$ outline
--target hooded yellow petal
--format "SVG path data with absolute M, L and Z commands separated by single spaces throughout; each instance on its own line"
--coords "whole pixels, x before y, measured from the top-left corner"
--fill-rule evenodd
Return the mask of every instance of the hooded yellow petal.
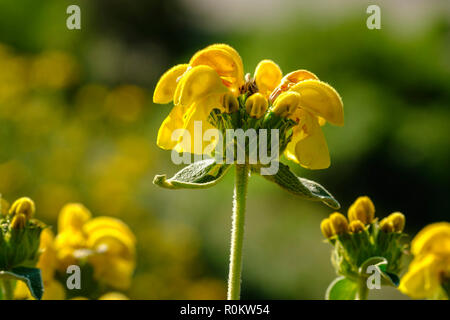
M 266 97 L 269 97 L 272 92 L 279 84 L 282 78 L 282 72 L 278 65 L 271 60 L 263 60 L 257 65 L 254 76 L 256 84 L 258 88 L 258 91 Z
M 246 101 L 245 106 L 246 107 L 246 111 L 250 116 L 258 119 L 262 117 L 265 113 L 267 110 L 268 106 L 268 102 L 266 98 L 260 93 L 258 92 L 249 97 Z
M 116 229 L 101 229 L 93 231 L 89 234 L 88 239 L 86 245 L 89 249 L 98 250 L 108 252 L 113 255 L 118 256 L 124 258 L 133 258 L 135 251 L 135 241 L 134 236 L 130 237 L 127 233 L 122 232 Z
M 411 249 L 412 253 L 416 256 L 429 253 L 433 253 L 441 256 L 445 256 L 450 257 L 450 223 L 446 222 L 441 222 L 428 225 L 418 233 L 411 243 Z
M 408 272 L 402 277 L 399 288 L 400 291 L 409 296 L 416 299 L 430 298 L 434 297 L 440 288 L 439 267 L 440 261 L 435 255 L 429 254 L 420 259 L 417 258 L 410 264 Z
M 297 92 L 301 94 L 301 107 L 315 115 L 322 117 L 327 121 L 335 125 L 341 126 L 344 124 L 343 105 L 342 101 L 338 93 L 329 85 L 318 80 L 304 80 L 293 86 L 290 90 Z
M 64 206 L 61 211 L 58 218 L 58 232 L 60 233 L 64 231 L 69 228 L 72 228 L 77 230 L 81 230 L 82 226 L 86 222 L 91 218 L 91 214 L 89 210 L 81 204 L 77 203 L 71 203 Z
M 89 235 L 101 230 L 109 229 L 109 230 L 113 229 L 125 234 L 126 236 L 134 242 L 136 242 L 135 236 L 128 226 L 120 220 L 116 218 L 105 216 L 101 216 L 93 219 L 89 221 L 83 226 L 83 230 L 85 234 Z
M 225 44 L 215 44 L 205 48 L 205 49 L 198 51 L 191 59 L 189 63 L 192 67 L 203 65 L 212 67 L 222 79 L 225 84 L 232 89 L 233 92 L 237 94 L 239 88 L 243 83 L 244 77 L 242 60 L 236 50 Z
M 171 102 L 173 98 L 179 79 L 186 71 L 189 65 L 187 64 L 180 64 L 173 67 L 161 76 L 155 88 L 153 99 L 153 103 L 164 104 Z
M 213 109 L 217 109 L 224 112 L 223 103 L 224 94 L 218 93 L 220 94 L 212 94 L 204 98 L 193 103 L 186 113 L 184 120 L 183 128 L 188 134 L 179 137 L 175 150 L 178 152 L 187 152 L 195 154 L 205 154 L 205 148 L 212 143 L 215 145 L 216 141 L 203 141 L 203 134 L 208 130 L 217 130 L 208 120 L 210 114 Z M 201 122 L 201 129 L 200 127 L 198 122 Z
M 48 227 L 41 232 L 39 250 L 40 254 L 39 259 L 37 264 L 37 268 L 41 269 L 42 277 L 44 282 L 50 281 L 54 277 L 54 272 L 57 266 L 57 255 L 54 246 L 54 236 L 52 232 Z
M 185 73 L 178 85 L 174 99 L 175 106 L 179 104 L 186 107 L 191 105 L 194 102 L 214 93 L 225 93 L 229 91 L 227 87 L 224 86 L 219 76 L 215 70 L 208 66 L 203 65 L 201 66 L 194 67 Z
M 300 106 L 301 96 L 296 92 L 284 92 L 276 99 L 273 105 L 272 110 L 273 112 L 281 117 L 285 118 L 289 117 L 296 121 L 295 116 L 298 112 Z
M 172 139 L 172 135 L 175 130 L 183 128 L 183 119 L 186 108 L 180 105 L 175 105 L 169 114 L 165 119 L 161 125 L 158 132 L 157 141 L 157 145 L 161 148 L 166 150 L 170 150 L 174 148 L 178 141 Z
M 298 70 L 291 72 L 284 76 L 281 80 L 277 88 L 273 90 L 269 100 L 273 101 L 282 93 L 288 90 L 293 86 L 299 82 L 301 81 L 313 79 L 315 80 L 319 80 L 317 76 L 314 74 L 306 70 Z
M 293 136 L 291 141 L 288 145 L 285 152 L 286 157 L 306 168 L 311 169 L 324 169 L 330 167 L 330 157 L 326 141 L 324 135 L 316 117 L 315 117 L 308 112 L 303 112 L 299 125 L 295 126 L 293 130 Z

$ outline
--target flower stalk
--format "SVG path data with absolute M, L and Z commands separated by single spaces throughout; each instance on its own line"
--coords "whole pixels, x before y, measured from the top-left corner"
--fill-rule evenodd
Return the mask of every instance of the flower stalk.
M 242 165 L 236 165 L 233 212 L 232 223 L 230 258 L 227 300 L 239 300 L 240 295 L 242 264 L 242 253 L 244 236 L 245 222 L 245 215 L 246 199 L 249 171 L 249 167 L 246 163 Z
M 1 279 L 0 281 L 2 297 L 2 300 L 13 300 L 13 281 L 9 279 Z
M 368 288 L 365 277 L 358 280 L 358 289 L 356 297 L 356 300 L 367 300 L 369 291 Z

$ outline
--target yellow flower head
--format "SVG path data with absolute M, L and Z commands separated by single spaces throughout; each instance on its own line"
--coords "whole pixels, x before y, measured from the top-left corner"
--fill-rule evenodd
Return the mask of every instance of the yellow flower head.
M 414 258 L 410 265 L 407 273 L 402 277 L 399 289 L 404 293 L 415 299 L 432 298 L 442 297 L 444 285 L 448 290 L 450 279 L 450 223 L 446 222 L 442 222 L 429 225 L 420 231 L 413 240 L 411 244 L 411 251 L 414 256 Z M 447 290 L 446 294 L 449 299 L 449 293 Z
M 249 75 L 245 76 L 242 60 L 237 51 L 225 44 L 214 44 L 196 53 L 187 64 L 176 65 L 162 76 L 156 86 L 153 97 L 155 103 L 165 104 L 173 101 L 174 107 L 159 129 L 157 143 L 163 149 L 203 154 L 208 144 L 204 143 L 197 149 L 192 150 L 193 140 L 185 142 L 184 136 L 177 129 L 187 130 L 193 136 L 194 121 L 202 121 L 203 130 L 218 129 L 218 122 L 210 117 L 214 110 L 220 113 L 233 113 L 226 105 L 232 95 L 241 102 L 240 107 L 244 109 L 249 117 L 259 119 L 271 112 L 283 118 L 292 120 L 291 129 L 283 133 L 289 140 L 282 150 L 288 158 L 309 169 L 321 169 L 329 167 L 330 163 L 328 148 L 321 127 L 327 122 L 340 126 L 344 124 L 342 100 L 336 91 L 329 85 L 321 81 L 309 71 L 299 70 L 292 72 L 283 77 L 282 72 L 278 65 L 270 60 L 263 60 L 257 65 L 253 78 Z
M 73 264 L 88 263 L 94 267 L 94 277 L 101 282 L 118 289 L 127 289 L 131 282 L 131 277 L 135 267 L 135 250 L 136 240 L 134 235 L 127 225 L 117 219 L 110 217 L 98 217 L 91 219 L 91 214 L 85 207 L 79 204 L 68 204 L 62 209 L 58 220 L 59 232 L 55 240 L 55 248 L 57 253 L 58 269 L 63 273 L 69 264 Z

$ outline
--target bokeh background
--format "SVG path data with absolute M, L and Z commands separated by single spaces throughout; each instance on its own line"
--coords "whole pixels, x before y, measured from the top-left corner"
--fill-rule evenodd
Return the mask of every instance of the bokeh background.
M 126 295 L 136 299 L 187 299 L 224 298 L 227 275 L 233 172 L 216 187 L 197 191 L 175 191 L 160 189 L 152 184 L 153 175 L 162 173 L 173 174 L 180 168 L 170 162 L 170 152 L 158 149 L 155 142 L 159 125 L 170 110 L 170 106 L 152 105 L 151 97 L 158 77 L 172 65 L 185 62 L 199 49 L 216 42 L 228 43 L 240 51 L 246 72 L 252 73 L 259 60 L 269 58 L 277 62 L 285 73 L 300 68 L 310 70 L 334 86 L 344 99 L 346 125 L 341 128 L 328 126 L 324 127 L 333 163 L 328 170 L 309 171 L 290 163 L 297 174 L 317 181 L 327 187 L 341 203 L 343 213 L 358 195 L 368 195 L 374 200 L 377 217 L 383 217 L 394 211 L 402 211 L 407 217 L 406 231 L 412 236 L 427 223 L 449 219 L 450 138 L 450 9 L 448 1 L 365 1 L 173 0 L 155 1 L 127 0 L 68 1 L 64 0 L 1 0 L 0 6 L 0 193 L 9 201 L 25 195 L 36 200 L 38 218 L 54 226 L 61 206 L 68 202 L 82 202 L 96 215 L 108 215 L 120 218 L 130 225 L 138 238 L 138 259 L 133 284 Z M 322 299 L 328 284 L 336 277 L 329 261 L 331 246 L 324 242 L 319 227 L 320 221 L 332 211 L 323 204 L 304 202 L 256 176 L 250 180 L 245 244 L 242 297 L 248 299 Z M 66 7 L 77 3 L 81 8 L 82 30 L 66 29 Z M 382 30 L 369 30 L 366 26 L 368 4 L 378 4 L 381 8 Z M 372 298 L 405 298 L 393 289 L 370 293 Z

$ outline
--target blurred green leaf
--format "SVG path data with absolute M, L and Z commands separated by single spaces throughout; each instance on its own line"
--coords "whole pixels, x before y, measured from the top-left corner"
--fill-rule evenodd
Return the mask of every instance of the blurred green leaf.
M 325 297 L 326 300 L 355 300 L 357 292 L 358 287 L 356 282 L 350 280 L 344 277 L 338 277 L 331 283 L 327 289 Z

